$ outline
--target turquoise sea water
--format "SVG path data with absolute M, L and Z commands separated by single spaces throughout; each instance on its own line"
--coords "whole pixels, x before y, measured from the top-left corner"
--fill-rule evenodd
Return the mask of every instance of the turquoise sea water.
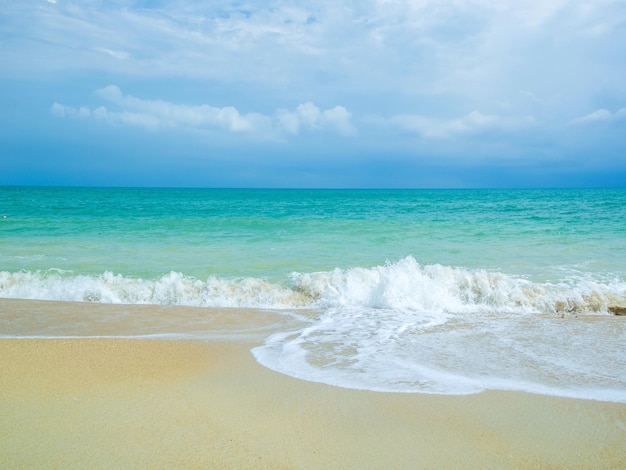
M 159 189 L 0 187 L 0 239 L 0 297 L 126 304 L 153 304 L 270 309 L 300 318 L 301 328 L 275 332 L 253 353 L 260 363 L 286 374 L 341 386 L 386 391 L 468 393 L 488 388 L 515 389 L 626 402 L 626 334 L 623 317 L 612 315 L 626 306 L 626 190 L 315 190 Z M 10 321 L 0 321 L 3 336 L 13 336 Z M 42 329 L 29 335 L 51 335 Z

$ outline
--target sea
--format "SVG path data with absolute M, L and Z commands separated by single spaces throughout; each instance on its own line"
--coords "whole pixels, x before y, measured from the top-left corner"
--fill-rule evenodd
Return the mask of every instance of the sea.
M 250 352 L 262 366 L 296 378 L 348 388 L 386 392 L 447 394 L 469 394 L 489 390 L 507 390 L 626 403 L 626 189 L 402 190 L 102 188 L 57 187 L 0 187 L 0 298 L 45 301 L 29 313 L 0 309 L 0 338 L 100 337 L 103 323 L 109 325 L 107 337 L 197 339 L 210 338 L 217 314 L 230 339 L 247 334 L 241 320 L 271 315 L 278 319 L 258 337 Z M 91 308 L 75 309 L 69 322 L 58 301 L 100 305 L 96 319 Z

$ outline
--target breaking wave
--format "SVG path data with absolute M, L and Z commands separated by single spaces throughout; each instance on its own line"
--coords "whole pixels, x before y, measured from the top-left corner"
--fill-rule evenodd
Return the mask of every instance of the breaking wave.
M 558 282 L 542 283 L 497 272 L 438 265 L 422 265 L 410 256 L 395 262 L 369 268 L 358 267 L 321 272 L 293 273 L 282 283 L 271 282 L 260 278 L 225 279 L 212 276 L 205 281 L 173 271 L 153 280 L 126 276 L 107 271 L 99 275 L 79 275 L 54 269 L 43 271 L 0 272 L 0 297 L 13 298 L 129 304 L 150 304 L 210 307 L 271 308 L 364 308 L 466 313 L 479 312 L 544 313 L 623 313 L 626 308 L 626 281 L 617 277 L 610 279 L 599 279 L 575 273 Z

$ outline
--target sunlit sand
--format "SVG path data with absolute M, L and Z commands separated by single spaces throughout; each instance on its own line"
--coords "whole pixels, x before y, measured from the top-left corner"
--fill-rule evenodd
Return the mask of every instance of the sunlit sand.
M 621 468 L 626 460 L 626 404 L 549 397 L 522 393 L 492 392 L 460 396 L 383 393 L 349 390 L 290 378 L 259 366 L 248 351 L 259 343 L 255 340 L 226 338 L 201 341 L 84 338 L 80 339 L 0 339 L 0 467 L 5 468 Z

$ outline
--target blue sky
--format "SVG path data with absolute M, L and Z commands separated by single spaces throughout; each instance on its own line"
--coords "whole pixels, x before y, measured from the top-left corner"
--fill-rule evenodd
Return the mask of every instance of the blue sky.
M 19 2 L 0 0 L 0 184 L 262 187 L 547 187 L 626 186 L 626 2 L 622 0 L 437 0 L 233 1 L 27 0 Z

